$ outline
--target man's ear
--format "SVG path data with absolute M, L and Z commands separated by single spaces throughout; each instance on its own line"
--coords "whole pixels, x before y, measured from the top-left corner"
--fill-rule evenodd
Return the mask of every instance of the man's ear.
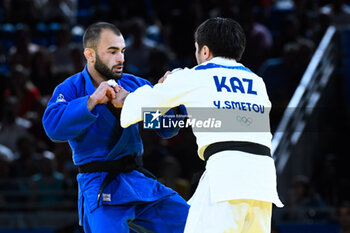
M 201 50 L 204 60 L 207 61 L 213 58 L 212 54 L 208 46 L 204 45 L 202 48 L 202 52 Z
M 95 57 L 96 55 L 94 49 L 90 48 L 85 48 L 84 51 L 84 55 L 87 61 L 91 63 L 94 63 L 95 61 Z

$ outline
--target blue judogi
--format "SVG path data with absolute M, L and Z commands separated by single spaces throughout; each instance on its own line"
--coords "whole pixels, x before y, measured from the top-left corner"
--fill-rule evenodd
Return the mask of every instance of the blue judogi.
M 79 173 L 77 177 L 79 192 L 78 204 L 80 224 L 84 226 L 85 232 L 129 232 L 129 228 L 135 231 L 146 232 L 183 232 L 189 206 L 177 193 L 161 184 L 157 181 L 147 177 L 138 171 L 134 170 L 127 173 L 120 173 L 104 190 L 98 208 L 97 197 L 100 186 L 108 172 L 84 173 Z M 87 99 L 95 90 L 86 66 L 83 71 L 72 76 L 57 86 L 49 102 L 43 118 L 43 126 L 48 136 L 55 141 L 68 141 L 72 149 L 74 164 L 79 165 L 85 164 L 90 162 L 115 160 L 127 155 L 141 156 L 143 152 L 143 147 L 136 123 L 127 128 L 122 129 L 119 121 L 105 105 L 99 104 L 90 112 L 87 107 Z M 151 85 L 148 81 L 129 74 L 124 74 L 118 81 L 118 84 L 128 91 L 132 92 L 143 85 Z M 177 133 L 176 129 L 158 132 L 165 137 L 171 137 Z

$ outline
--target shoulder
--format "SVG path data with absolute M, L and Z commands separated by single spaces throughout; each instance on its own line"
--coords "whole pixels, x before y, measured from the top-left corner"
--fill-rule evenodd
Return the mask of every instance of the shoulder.
M 145 79 L 131 74 L 125 73 L 124 73 L 122 77 L 122 80 L 127 81 L 133 82 L 141 85 L 150 84 L 150 82 L 149 81 Z
M 126 73 L 125 72 L 120 80 L 122 86 L 126 89 L 130 91 L 132 91 L 138 88 L 139 87 L 146 85 L 152 86 L 150 82 L 149 81 L 145 79 L 131 74 Z
M 61 85 L 65 86 L 74 85 L 78 85 L 82 83 L 84 83 L 84 78 L 82 72 L 78 72 L 80 73 L 77 73 L 67 78 L 60 83 L 59 86 Z
M 78 91 L 84 89 L 85 85 L 85 80 L 83 75 L 82 72 L 79 72 L 67 78 L 58 85 L 57 86 L 55 90 L 57 91 L 58 89 L 61 93 L 62 91 L 68 94 L 75 94 L 81 91 Z
M 185 79 L 187 75 L 192 76 L 196 73 L 195 67 L 191 68 L 184 67 L 186 68 L 173 69 L 175 70 L 171 71 L 172 73 L 167 76 L 170 77 L 175 77 L 179 78 L 184 77 Z
M 194 70 L 187 68 L 182 69 L 182 68 L 180 69 L 176 69 L 171 71 L 171 73 L 167 75 L 166 79 L 163 81 L 168 85 L 174 85 L 184 87 L 184 83 L 186 83 L 194 79 L 196 77 L 194 77 L 195 75 Z

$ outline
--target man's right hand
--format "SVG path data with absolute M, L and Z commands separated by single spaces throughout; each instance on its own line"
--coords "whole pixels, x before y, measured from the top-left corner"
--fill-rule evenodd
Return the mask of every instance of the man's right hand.
M 158 81 L 158 83 L 163 83 L 167 77 L 169 75 L 173 73 L 184 69 L 181 68 L 176 68 L 171 71 L 167 71 L 163 76 L 164 77 L 161 77 Z
M 87 102 L 87 106 L 90 111 L 98 104 L 105 104 L 112 99 L 113 99 L 116 97 L 116 93 L 119 89 L 120 88 L 119 86 L 115 86 L 114 88 L 109 85 L 107 81 L 105 81 L 100 84 L 93 94 L 91 94 Z

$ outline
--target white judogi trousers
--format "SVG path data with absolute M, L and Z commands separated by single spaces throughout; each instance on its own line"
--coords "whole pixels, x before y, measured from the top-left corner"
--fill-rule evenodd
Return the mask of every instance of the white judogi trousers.
M 239 199 L 227 201 L 213 202 L 210 196 L 210 190 L 208 177 L 204 174 L 197 188 L 195 193 L 188 203 L 191 205 L 184 233 L 265 233 L 270 233 L 271 223 L 272 203 L 268 202 L 249 199 Z

